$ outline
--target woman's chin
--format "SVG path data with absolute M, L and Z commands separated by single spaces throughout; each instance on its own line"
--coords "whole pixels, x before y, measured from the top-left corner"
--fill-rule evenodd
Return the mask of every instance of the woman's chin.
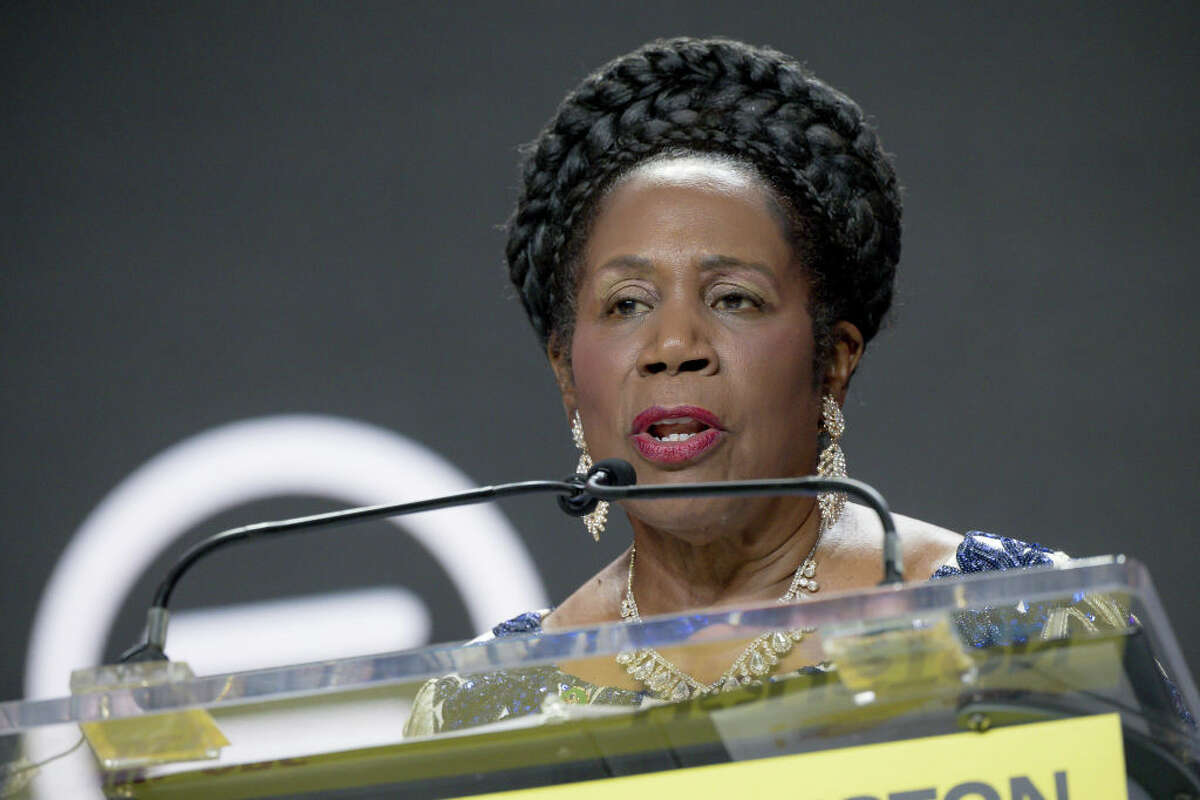
M 738 524 L 757 517 L 752 505 L 762 504 L 763 498 L 715 498 L 697 497 L 671 499 L 627 501 L 621 504 L 635 528 L 642 526 L 671 535 L 694 544 L 703 544 L 731 535 Z

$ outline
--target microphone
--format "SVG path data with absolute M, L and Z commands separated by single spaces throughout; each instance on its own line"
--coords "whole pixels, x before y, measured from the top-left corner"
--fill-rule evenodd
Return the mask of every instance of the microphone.
M 884 527 L 884 584 L 903 582 L 903 571 L 896 529 L 885 500 L 876 490 L 861 481 L 845 478 L 809 477 L 777 479 L 637 486 L 634 466 L 621 459 L 606 459 L 594 465 L 586 475 L 574 474 L 561 481 L 528 481 L 488 486 L 436 498 L 392 504 L 354 508 L 286 520 L 256 523 L 220 532 L 194 545 L 177 561 L 159 585 L 147 614 L 147 640 L 121 654 L 120 663 L 166 661 L 165 642 L 169 615 L 168 606 L 175 587 L 185 572 L 205 555 L 230 544 L 295 531 L 345 524 L 380 517 L 391 517 L 471 504 L 524 494 L 555 493 L 562 511 L 577 517 L 590 513 L 601 500 L 646 499 L 677 497 L 793 494 L 814 495 L 822 491 L 842 491 L 860 498 L 878 514 Z
M 595 464 L 587 475 L 588 483 L 594 479 L 603 486 L 626 487 L 635 485 L 637 481 L 636 471 L 632 464 L 625 460 L 617 458 L 603 460 Z
M 636 484 L 636 472 L 630 463 L 621 459 L 606 459 L 595 464 L 586 475 L 575 473 L 564 481 L 578 487 L 578 491 L 570 495 L 560 495 L 557 499 L 560 507 L 567 515 L 582 517 L 592 512 L 599 503 L 601 498 L 587 492 L 587 481 L 594 478 L 603 485 L 620 486 L 630 486 Z

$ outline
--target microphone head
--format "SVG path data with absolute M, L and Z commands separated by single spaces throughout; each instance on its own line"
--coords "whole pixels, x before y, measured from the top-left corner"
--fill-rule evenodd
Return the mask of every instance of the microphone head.
M 603 460 L 595 464 L 588 473 L 588 479 L 597 478 L 599 483 L 612 486 L 634 486 L 637 480 L 635 468 L 629 462 L 622 459 L 613 458 Z
M 585 478 L 579 474 L 574 474 L 564 479 L 565 482 L 578 488 L 570 495 L 559 495 L 556 499 L 561 510 L 571 516 L 582 517 L 592 512 L 598 505 L 599 499 L 584 492 Z

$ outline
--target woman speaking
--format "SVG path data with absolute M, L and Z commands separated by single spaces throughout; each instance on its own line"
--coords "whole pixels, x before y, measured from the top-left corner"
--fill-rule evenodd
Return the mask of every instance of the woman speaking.
M 727 39 L 655 41 L 602 67 L 568 95 L 526 155 L 521 194 L 508 228 L 509 273 L 557 378 L 568 428 L 586 470 L 592 459 L 621 458 L 634 464 L 639 484 L 756 479 L 814 474 L 845 475 L 843 404 L 852 376 L 889 310 L 900 249 L 901 199 L 893 165 L 855 103 L 779 52 Z M 533 611 L 495 627 L 498 636 L 583 626 L 702 608 L 799 601 L 814 593 L 865 588 L 880 581 L 880 528 L 872 513 L 833 493 L 817 497 L 733 497 L 623 502 L 635 535 L 630 548 L 552 610 Z M 459 728 L 535 711 L 554 693 L 568 702 L 639 705 L 648 699 L 679 700 L 822 667 L 820 650 L 797 629 L 670 658 L 646 649 L 567 673 L 552 667 L 430 681 L 419 693 L 407 731 L 413 735 Z M 1061 554 L 1006 538 L 956 534 L 914 519 L 896 517 L 909 579 L 1050 562 Z M 608 509 L 604 503 L 584 521 L 592 537 L 602 536 Z

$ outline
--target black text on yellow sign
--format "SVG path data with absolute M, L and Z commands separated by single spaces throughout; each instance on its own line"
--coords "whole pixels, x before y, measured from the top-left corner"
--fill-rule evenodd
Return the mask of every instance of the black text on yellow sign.
M 619 797 L 623 800 L 660 800 L 671 797 L 685 797 L 689 800 L 778 800 L 783 797 L 810 800 L 1127 800 L 1119 716 L 1111 714 L 992 729 L 984 733 L 963 733 L 754 760 L 485 795 L 494 800 L 595 800 Z

